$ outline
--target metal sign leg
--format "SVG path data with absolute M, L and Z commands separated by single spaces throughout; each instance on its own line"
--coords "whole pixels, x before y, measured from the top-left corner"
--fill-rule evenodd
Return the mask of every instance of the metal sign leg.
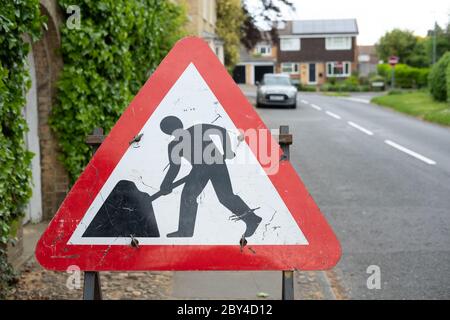
M 287 270 L 282 272 L 282 300 L 294 300 L 294 271 Z M 283 159 L 290 160 L 290 152 L 289 147 L 292 142 L 292 136 L 289 132 L 289 126 L 285 125 L 281 125 L 279 131 L 279 143 L 284 155 Z
M 99 272 L 86 271 L 84 275 L 84 283 L 83 296 L 83 300 L 102 300 L 101 286 L 100 281 L 100 277 Z
M 282 300 L 294 300 L 294 271 L 282 271 Z

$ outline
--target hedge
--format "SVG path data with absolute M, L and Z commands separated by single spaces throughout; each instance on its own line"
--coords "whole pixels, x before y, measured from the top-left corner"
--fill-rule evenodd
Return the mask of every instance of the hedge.
M 450 62 L 447 66 L 446 78 L 447 88 L 447 100 L 450 104 Z
M 62 53 L 64 64 L 62 75 L 58 84 L 57 102 L 53 109 L 49 124 L 58 138 L 62 153 L 61 160 L 68 171 L 72 182 L 77 178 L 91 157 L 91 150 L 85 143 L 85 138 L 96 126 L 103 127 L 107 133 L 118 119 L 124 109 L 170 49 L 176 41 L 184 35 L 184 25 L 186 21 L 185 8 L 170 1 L 162 0 L 83 0 L 77 2 L 81 13 L 81 26 L 79 30 L 71 30 L 66 26 L 62 26 Z M 64 12 L 69 5 L 73 4 L 73 0 L 58 0 Z
M 394 71 L 395 75 L 395 86 L 401 88 L 421 88 L 426 87 L 428 82 L 429 68 L 420 68 L 412 67 L 408 65 L 404 64 L 397 64 Z M 391 77 L 392 67 L 388 64 L 381 64 L 377 66 L 378 74 L 384 77 L 386 83 L 391 83 Z
M 450 52 L 445 53 L 439 60 L 432 68 L 429 77 L 429 86 L 430 92 L 434 99 L 438 101 L 447 101 L 448 96 L 448 92 L 449 84 L 448 86 L 449 79 L 447 69 L 450 64 Z
M 353 76 L 343 79 L 338 79 L 334 77 L 327 78 L 327 83 L 323 84 L 320 88 L 321 91 L 328 92 L 332 91 L 333 92 L 365 92 L 370 90 L 369 85 L 360 85 L 358 77 L 351 75 Z
M 27 56 L 30 50 L 30 45 L 23 40 L 26 33 L 33 42 L 39 38 L 44 20 L 39 11 L 39 0 L 16 0 L 3 2 L 0 8 L 0 121 L 1 125 L 0 136 L 0 298 L 4 297 L 6 289 L 11 282 L 14 276 L 12 268 L 8 263 L 5 249 L 10 238 L 15 236 L 11 229 L 11 225 L 23 216 L 25 207 L 31 195 L 31 170 L 30 165 L 33 154 L 27 150 L 24 138 L 27 130 L 27 124 L 22 114 L 26 101 L 25 94 L 30 87 L 31 83 L 27 65 Z

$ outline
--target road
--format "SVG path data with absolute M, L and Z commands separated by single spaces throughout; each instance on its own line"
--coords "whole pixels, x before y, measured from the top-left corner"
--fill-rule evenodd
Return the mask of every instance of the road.
M 289 125 L 295 141 L 291 148 L 291 161 L 340 240 L 343 251 L 342 258 L 332 273 L 316 273 L 311 276 L 327 278 L 323 282 L 333 287 L 331 298 L 372 299 L 450 299 L 450 130 L 368 103 L 371 95 L 360 95 L 349 98 L 329 97 L 314 93 L 299 93 L 297 109 L 262 108 L 257 110 L 269 128 L 277 128 L 281 125 Z M 213 288 L 211 281 L 224 283 L 228 281 L 230 276 L 185 277 L 182 273 L 176 276 L 175 289 L 196 283 Z M 275 292 L 279 290 L 279 278 L 272 273 L 268 276 L 252 275 L 250 294 L 265 285 L 270 287 L 263 289 Z M 368 277 L 367 268 L 374 265 L 380 268 L 381 289 L 368 289 L 367 284 Z M 255 95 L 254 88 L 243 90 L 251 101 Z M 235 275 L 241 279 L 234 282 L 244 281 L 249 276 Z M 204 296 L 211 295 L 214 289 L 208 289 Z

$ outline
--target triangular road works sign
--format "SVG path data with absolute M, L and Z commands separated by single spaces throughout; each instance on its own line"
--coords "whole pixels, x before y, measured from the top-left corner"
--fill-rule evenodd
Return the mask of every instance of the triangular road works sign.
M 337 239 L 302 182 L 265 125 L 207 44 L 199 38 L 188 37 L 177 43 L 130 104 L 93 157 L 69 193 L 37 245 L 36 254 L 38 260 L 46 269 L 65 270 L 72 265 L 88 271 L 117 270 L 319 270 L 332 268 L 340 258 L 341 250 Z

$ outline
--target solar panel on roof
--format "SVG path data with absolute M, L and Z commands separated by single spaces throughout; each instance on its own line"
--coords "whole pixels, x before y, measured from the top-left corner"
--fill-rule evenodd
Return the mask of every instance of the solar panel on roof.
M 338 19 L 334 20 L 301 20 L 293 21 L 293 25 L 292 30 L 294 34 L 312 34 L 335 33 L 356 33 L 358 32 L 356 23 L 355 19 Z

